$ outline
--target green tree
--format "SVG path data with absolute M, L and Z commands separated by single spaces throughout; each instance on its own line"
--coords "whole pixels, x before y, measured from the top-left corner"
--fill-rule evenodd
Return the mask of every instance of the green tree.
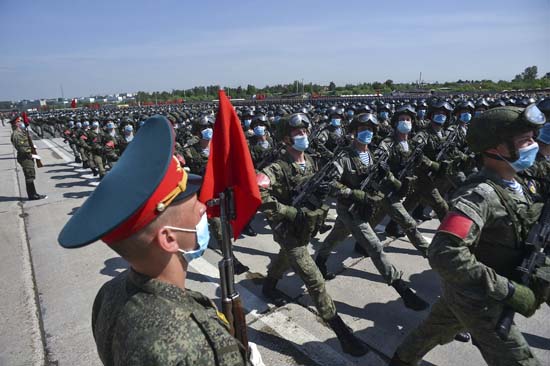
M 332 80 L 329 84 L 329 91 L 333 92 L 336 91 L 336 85 Z

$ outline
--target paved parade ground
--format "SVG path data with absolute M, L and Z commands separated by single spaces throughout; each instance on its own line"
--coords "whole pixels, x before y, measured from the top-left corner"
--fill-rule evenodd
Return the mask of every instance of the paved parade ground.
M 25 195 L 23 174 L 15 158 L 15 151 L 10 142 L 10 125 L 0 128 L 0 167 L 2 183 L 0 187 L 0 280 L 2 292 L 0 299 L 0 366 L 37 365 L 100 365 L 91 331 L 91 309 L 94 298 L 101 285 L 126 269 L 127 264 L 104 244 L 98 243 L 76 250 L 62 249 L 57 242 L 58 233 L 69 218 L 98 184 L 97 179 L 73 162 L 69 147 L 59 138 L 35 140 L 45 167 L 37 170 L 36 186 L 39 193 L 49 195 L 47 200 L 29 201 L 19 198 Z M 371 261 L 354 252 L 351 238 L 342 243 L 328 261 L 329 269 L 337 272 L 338 276 L 326 285 L 344 321 L 370 346 L 371 352 L 361 358 L 354 358 L 343 353 L 333 331 L 321 322 L 300 278 L 291 272 L 277 286 L 292 300 L 285 307 L 275 308 L 261 296 L 261 285 L 271 258 L 277 253 L 278 248 L 262 215 L 258 214 L 253 224 L 258 237 L 242 237 L 235 242 L 236 256 L 252 269 L 236 278 L 247 312 L 250 340 L 257 343 L 266 365 L 386 365 L 398 344 L 429 312 L 417 312 L 407 309 L 393 288 L 384 283 Z M 408 241 L 386 238 L 380 225 L 377 229 L 384 241 L 389 258 L 404 275 L 418 293 L 433 304 L 439 293 L 439 280 L 428 264 Z M 550 308 L 545 305 L 530 320 L 517 315 L 516 320 L 526 339 L 543 365 L 550 365 Z M 192 262 L 186 286 L 219 301 L 218 268 L 219 253 L 209 249 L 202 258 Z M 479 351 L 470 343 L 455 342 L 432 350 L 425 358 L 425 365 L 485 365 Z M 432 237 L 438 225 L 437 219 L 421 224 L 421 231 L 428 238 Z M 313 238 L 310 248 L 312 254 L 324 235 Z M 335 210 L 330 210 L 328 224 L 334 222 Z

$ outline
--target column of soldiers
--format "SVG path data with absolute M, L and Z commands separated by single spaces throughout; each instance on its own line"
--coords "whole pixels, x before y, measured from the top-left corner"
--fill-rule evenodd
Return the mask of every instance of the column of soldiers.
M 432 347 L 454 340 L 467 341 L 471 338 L 489 365 L 514 364 L 539 365 L 519 331 L 514 325 L 507 341 L 498 340 L 493 326 L 505 305 L 529 317 L 548 298 L 550 261 L 537 279 L 535 289 L 521 284 L 513 270 L 525 253 L 525 236 L 532 224 L 534 202 L 548 200 L 550 163 L 550 126 L 542 125 L 550 110 L 549 99 L 538 101 L 529 98 L 498 100 L 449 98 L 398 102 L 369 101 L 363 103 L 276 105 L 237 108 L 257 172 L 262 196 L 261 209 L 281 250 L 269 266 L 262 290 L 264 296 L 279 307 L 289 300 L 277 287 L 278 282 L 290 267 L 303 280 L 320 316 L 334 331 L 345 353 L 362 357 L 369 349 L 343 322 L 324 283 L 336 276 L 328 270 L 329 256 L 336 246 L 351 234 L 356 241 L 356 249 L 371 259 L 385 282 L 396 290 L 407 308 L 420 312 L 430 306 L 402 277 L 403 273 L 388 258 L 374 228 L 387 217 L 386 234 L 396 237 L 405 236 L 443 279 L 443 293 L 428 317 L 399 347 L 391 365 L 416 365 Z M 148 114 L 161 113 L 167 116 L 176 131 L 176 155 L 191 173 L 202 175 L 208 160 L 211 139 L 215 129 L 214 113 L 211 104 L 197 108 L 146 110 L 123 116 L 106 115 L 101 118 L 76 117 L 66 123 L 65 137 L 78 161 L 102 177 L 106 172 L 105 166 L 114 164 Z M 418 231 L 419 223 L 432 218 L 431 211 L 443 223 L 431 244 Z M 314 236 L 331 230 L 312 258 L 306 247 Z M 330 203 L 335 201 L 337 216 L 333 228 L 325 223 Z M 219 242 L 219 222 L 209 220 L 212 237 Z M 236 273 L 243 273 L 249 268 L 236 260 Z M 536 139 L 538 149 L 535 159 L 528 154 Z M 531 217 L 530 221 L 517 216 L 518 212 Z M 244 234 L 255 236 L 250 225 Z

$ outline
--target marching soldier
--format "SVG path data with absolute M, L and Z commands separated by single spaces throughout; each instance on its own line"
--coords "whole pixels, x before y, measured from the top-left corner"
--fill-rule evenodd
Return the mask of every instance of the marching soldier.
M 293 189 L 312 176 L 317 169 L 311 157 L 304 153 L 309 144 L 308 137 L 309 119 L 304 113 L 295 113 L 283 118 L 280 122 L 280 136 L 286 147 L 286 152 L 279 159 L 262 170 L 258 177 L 262 195 L 262 208 L 273 230 L 274 239 L 280 246 L 279 253 L 269 266 L 267 276 L 263 285 L 263 294 L 278 306 L 285 305 L 286 299 L 276 288 L 278 282 L 290 266 L 304 282 L 321 318 L 326 321 L 336 334 L 344 352 L 356 356 L 362 356 L 368 352 L 367 346 L 351 332 L 337 313 L 335 305 L 326 289 L 324 280 L 308 251 L 307 245 L 326 216 L 326 211 L 322 208 L 292 207 Z
M 472 151 L 483 154 L 483 168 L 479 173 L 468 179 L 465 185 L 455 193 L 451 202 L 451 208 L 441 224 L 428 250 L 430 265 L 442 278 L 442 295 L 433 306 L 430 315 L 403 342 L 397 349 L 390 365 L 394 366 L 417 365 L 424 355 L 439 344 L 449 343 L 458 331 L 469 331 L 475 344 L 489 365 L 542 365 L 535 357 L 517 326 L 512 324 L 509 335 L 504 340 L 496 333 L 496 326 L 506 306 L 527 317 L 532 316 L 541 303 L 547 301 L 549 293 L 550 261 L 531 277 L 531 288 L 518 283 L 521 274 L 514 270 L 521 263 L 526 252 L 525 243 L 531 227 L 540 214 L 541 206 L 533 202 L 529 189 L 522 185 L 517 173 L 529 168 L 534 162 L 539 147 L 534 140 L 534 133 L 545 121 L 544 115 L 533 104 L 525 109 L 514 107 L 500 107 L 489 110 L 473 119 L 468 129 L 467 140 Z M 546 272 L 546 279 L 539 277 Z

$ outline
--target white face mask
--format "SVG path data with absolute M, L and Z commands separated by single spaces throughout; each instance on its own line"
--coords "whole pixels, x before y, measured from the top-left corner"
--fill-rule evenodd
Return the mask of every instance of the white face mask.
M 198 248 L 193 250 L 187 251 L 182 249 L 178 249 L 182 256 L 185 261 L 189 263 L 194 259 L 201 257 L 206 249 L 208 245 L 210 239 L 210 235 L 208 226 L 207 216 L 205 212 L 201 217 L 201 218 L 195 229 L 188 229 L 170 226 L 164 226 L 164 228 L 168 228 L 175 231 L 187 232 L 196 233 Z

